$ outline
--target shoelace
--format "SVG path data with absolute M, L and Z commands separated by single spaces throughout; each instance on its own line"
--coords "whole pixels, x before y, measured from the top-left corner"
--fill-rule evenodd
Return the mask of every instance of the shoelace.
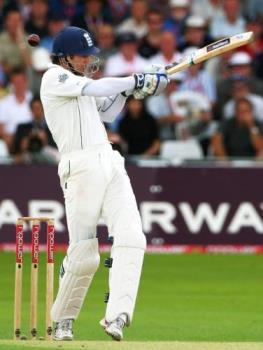
M 61 321 L 61 326 L 60 328 L 65 331 L 73 329 L 72 328 L 72 320 L 70 319 L 65 320 Z
M 122 318 L 118 317 L 116 320 L 116 325 L 120 328 L 124 328 L 125 324 L 124 320 Z

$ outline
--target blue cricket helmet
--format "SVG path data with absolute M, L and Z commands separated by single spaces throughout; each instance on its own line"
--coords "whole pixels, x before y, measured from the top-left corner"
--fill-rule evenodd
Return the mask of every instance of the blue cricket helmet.
M 92 38 L 88 31 L 77 27 L 72 26 L 68 26 L 58 33 L 54 40 L 53 45 L 52 54 L 55 56 L 59 56 L 61 57 L 69 55 L 78 55 L 83 56 L 94 55 L 98 54 L 100 50 L 95 46 Z

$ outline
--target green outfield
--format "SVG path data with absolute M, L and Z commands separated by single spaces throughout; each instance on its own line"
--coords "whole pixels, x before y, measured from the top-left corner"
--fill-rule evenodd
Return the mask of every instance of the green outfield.
M 103 301 L 104 294 L 107 290 L 107 275 L 108 271 L 103 265 L 102 261 L 81 314 L 75 325 L 75 337 L 79 342 L 64 344 L 52 343 L 52 348 L 89 349 L 121 349 L 125 350 L 134 349 L 179 349 L 208 350 L 219 349 L 263 349 L 263 257 L 259 255 L 152 255 L 146 254 L 143 274 L 134 321 L 132 326 L 125 331 L 125 341 L 122 345 L 113 343 L 104 333 L 97 322 L 103 317 L 105 305 Z M 12 339 L 13 317 L 14 271 L 14 253 L 0 253 L 1 273 L 0 306 L 0 350 L 18 349 L 14 343 L 5 339 Z M 23 334 L 29 335 L 29 286 L 30 256 L 26 253 L 24 275 Z M 45 289 L 44 285 L 45 263 L 45 257 L 41 254 L 39 310 L 39 330 L 40 336 L 44 335 L 44 306 Z M 20 341 L 18 346 L 22 349 L 49 349 L 48 344 L 44 341 L 33 344 L 26 341 Z M 56 271 L 63 257 L 59 252 L 56 256 Z

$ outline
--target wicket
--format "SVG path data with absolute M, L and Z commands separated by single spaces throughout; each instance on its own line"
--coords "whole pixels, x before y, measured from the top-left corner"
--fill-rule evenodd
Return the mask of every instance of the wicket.
M 52 338 L 52 322 L 50 312 L 53 301 L 54 267 L 54 220 L 46 217 L 39 218 L 29 217 L 22 217 L 17 220 L 16 227 L 16 258 L 15 281 L 14 317 L 14 339 L 19 340 L 21 336 L 22 297 L 22 286 L 23 266 L 24 234 L 23 225 L 28 222 L 32 222 L 31 239 L 31 290 L 30 294 L 31 299 L 30 306 L 30 326 L 32 339 L 36 339 L 38 334 L 37 327 L 38 294 L 38 278 L 39 256 L 39 237 L 41 226 L 41 222 L 47 223 L 47 230 L 46 253 L 47 257 L 46 280 L 46 339 L 51 340 Z

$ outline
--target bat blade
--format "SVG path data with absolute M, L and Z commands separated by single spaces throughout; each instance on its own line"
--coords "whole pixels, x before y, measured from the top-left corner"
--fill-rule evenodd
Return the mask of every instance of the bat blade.
M 183 58 L 181 62 L 172 64 L 165 67 L 167 74 L 170 75 L 186 69 L 191 65 L 200 63 L 213 57 L 217 56 L 226 52 L 237 48 L 243 45 L 245 45 L 253 41 L 253 36 L 254 38 L 253 32 L 247 32 L 239 34 L 233 36 L 224 38 L 220 40 L 210 44 L 196 51 L 191 55 Z

